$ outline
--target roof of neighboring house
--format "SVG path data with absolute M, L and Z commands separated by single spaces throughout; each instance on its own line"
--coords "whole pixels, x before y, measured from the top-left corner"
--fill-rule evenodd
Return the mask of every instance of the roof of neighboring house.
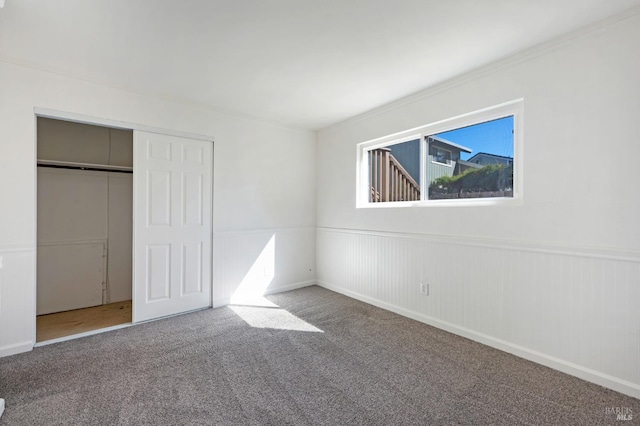
M 479 152 L 468 159 L 467 161 L 471 161 L 476 157 L 482 156 L 486 156 L 495 158 L 499 158 L 504 159 L 513 160 L 513 157 L 494 154 L 482 152 Z
M 482 166 L 478 164 L 463 160 L 458 160 L 458 164 L 472 168 L 480 169 Z
M 441 143 L 444 144 L 449 145 L 460 150 L 468 153 L 472 153 L 472 149 L 456 143 L 450 141 L 440 137 L 431 135 L 433 136 L 428 136 L 428 138 Z

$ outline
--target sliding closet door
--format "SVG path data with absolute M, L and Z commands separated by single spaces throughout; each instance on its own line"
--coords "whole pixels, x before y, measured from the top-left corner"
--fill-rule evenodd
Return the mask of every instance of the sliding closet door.
M 133 321 L 137 322 L 211 306 L 212 187 L 212 143 L 134 130 L 134 278 Z

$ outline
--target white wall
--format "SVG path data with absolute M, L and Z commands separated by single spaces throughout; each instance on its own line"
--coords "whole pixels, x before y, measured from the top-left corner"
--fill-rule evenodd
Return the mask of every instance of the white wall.
M 275 274 L 283 277 L 282 281 L 274 281 L 268 290 L 310 284 L 315 273 L 315 216 L 315 134 L 281 127 L 166 100 L 127 92 L 5 62 L 0 62 L 0 201 L 0 252 L 4 266 L 0 278 L 0 356 L 31 349 L 35 340 L 35 188 L 35 122 L 34 108 L 46 108 L 110 120 L 115 120 L 177 131 L 208 135 L 214 137 L 214 247 L 222 234 L 225 241 L 255 232 L 280 233 L 289 236 L 281 239 L 281 257 L 277 260 Z M 247 258 L 245 263 L 232 266 L 224 263 L 214 254 L 214 276 L 243 277 L 248 271 L 239 270 L 229 271 L 230 267 L 242 268 L 254 260 Z M 225 282 L 223 291 L 214 281 L 214 292 L 220 301 L 229 298 L 241 279 Z M 296 247 L 312 254 L 301 263 Z M 249 256 L 263 247 L 253 247 L 239 256 Z
M 640 15 L 629 16 L 625 19 L 603 23 L 487 67 L 320 132 L 318 148 L 318 278 L 322 285 L 630 394 L 640 398 L 640 224 L 640 199 L 638 195 L 640 146 L 640 56 L 634 54 L 640 35 Z M 355 209 L 356 144 L 365 141 L 520 98 L 524 98 L 524 197 L 522 206 L 388 208 Z M 430 283 L 430 296 L 419 295 L 419 282 Z

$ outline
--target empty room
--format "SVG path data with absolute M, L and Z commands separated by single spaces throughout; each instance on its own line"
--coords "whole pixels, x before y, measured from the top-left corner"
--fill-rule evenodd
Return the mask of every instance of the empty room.
M 640 94 L 640 0 L 482 1 L 463 0 L 247 1 L 0 0 L 0 424 L 428 425 L 433 424 L 636 424 L 640 416 Z

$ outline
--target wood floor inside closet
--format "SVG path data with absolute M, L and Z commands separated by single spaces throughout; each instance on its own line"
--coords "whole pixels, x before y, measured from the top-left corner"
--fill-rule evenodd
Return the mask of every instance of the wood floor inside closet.
M 99 306 L 37 316 L 36 341 L 41 342 L 58 338 L 128 323 L 132 322 L 132 308 L 131 300 Z

